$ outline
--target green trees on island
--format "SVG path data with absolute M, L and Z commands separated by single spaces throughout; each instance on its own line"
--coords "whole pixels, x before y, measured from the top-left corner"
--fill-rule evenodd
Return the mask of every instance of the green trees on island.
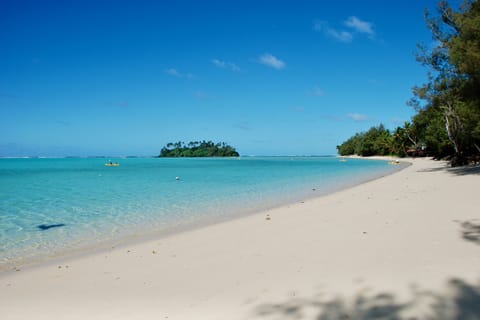
M 407 103 L 416 110 L 417 114 L 408 122 L 391 132 L 382 126 L 372 128 L 366 132 L 358 133 L 337 147 L 339 155 L 359 154 L 357 155 L 390 154 L 404 156 L 408 154 L 428 154 L 439 158 L 451 157 L 452 166 L 466 164 L 470 158 L 477 160 L 480 156 L 480 0 L 465 0 L 457 12 L 445 1 L 438 2 L 438 15 L 433 17 L 426 11 L 426 22 L 433 35 L 435 47 L 419 45 L 420 51 L 416 59 L 428 69 L 428 82 L 413 88 L 414 97 Z
M 239 153 L 232 147 L 223 142 L 219 143 L 215 143 L 211 141 L 194 141 L 187 144 L 183 142 L 169 143 L 161 150 L 159 157 L 238 157 Z
M 351 155 L 355 154 L 363 156 L 382 155 L 388 155 L 393 153 L 393 138 L 390 132 L 382 125 L 370 128 L 368 131 L 356 134 L 350 138 L 337 148 L 340 155 Z
M 421 135 L 418 131 L 418 127 L 409 122 L 405 122 L 403 127 L 399 126 L 393 131 L 388 130 L 381 124 L 376 127 L 371 127 L 368 131 L 355 134 L 355 135 L 337 147 L 338 153 L 343 156 L 348 155 L 370 156 L 375 155 L 395 155 L 403 157 L 409 155 L 425 155 L 429 154 L 433 155 L 438 153 L 434 151 L 426 149 L 426 144 L 419 138 Z

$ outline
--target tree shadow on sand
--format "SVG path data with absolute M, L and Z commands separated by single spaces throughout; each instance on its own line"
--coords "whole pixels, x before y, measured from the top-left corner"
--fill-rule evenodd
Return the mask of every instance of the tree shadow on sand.
M 319 320 L 342 319 L 401 319 L 398 314 L 406 305 L 396 302 L 392 294 L 382 293 L 371 296 L 365 293 L 356 295 L 352 302 L 339 297 L 324 301 L 318 296 L 318 300 L 314 299 L 297 299 L 278 304 L 266 305 L 260 306 L 257 310 L 257 315 L 274 319 L 294 320 L 301 319 L 314 319 Z
M 288 320 L 310 319 L 315 320 L 362 320 L 373 319 L 396 320 L 406 319 L 410 320 L 417 319 L 427 319 L 450 320 L 457 319 L 480 320 L 480 286 L 471 285 L 460 279 L 453 279 L 448 282 L 445 290 L 440 293 L 429 291 L 423 291 L 412 287 L 411 298 L 405 301 L 398 301 L 394 294 L 386 293 L 370 294 L 368 290 L 364 290 L 352 297 L 338 297 L 331 299 L 324 299 L 321 294 L 309 299 L 291 299 L 282 303 L 260 305 L 255 310 L 256 316 L 265 319 Z
M 446 169 L 447 171 L 456 175 L 480 175 L 480 165 L 468 165 L 464 166 L 451 168 L 448 168 Z
M 477 244 L 480 245 L 480 222 L 476 222 L 475 220 L 471 220 L 469 221 L 464 221 L 461 225 L 462 229 L 461 232 L 463 239 Z
M 445 166 L 434 168 L 430 168 L 426 169 L 418 170 L 418 172 L 442 172 L 442 171 L 450 173 L 458 176 L 473 175 L 480 175 L 480 165 L 468 165 L 456 167 L 451 167 L 447 164 L 445 164 Z

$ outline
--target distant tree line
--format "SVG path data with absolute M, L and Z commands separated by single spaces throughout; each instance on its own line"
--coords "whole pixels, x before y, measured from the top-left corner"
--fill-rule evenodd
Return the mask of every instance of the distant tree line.
M 211 141 L 207 141 L 193 141 L 186 144 L 180 141 L 175 143 L 169 143 L 164 147 L 161 150 L 159 157 L 238 157 L 239 153 L 235 149 L 235 148 L 223 142 L 217 143 Z
M 383 155 L 388 155 L 393 154 L 393 141 L 391 133 L 382 125 L 370 128 L 368 131 L 355 134 L 355 135 L 337 147 L 337 149 L 340 155 L 358 155 L 362 156 Z
M 358 133 L 337 147 L 340 155 L 356 154 L 360 155 L 393 154 L 401 156 L 429 154 L 438 158 L 450 158 L 452 166 L 460 165 L 480 160 L 480 0 L 465 0 L 456 12 L 445 0 L 438 3 L 438 15 L 433 18 L 427 10 L 425 14 L 426 21 L 435 41 L 435 47 L 419 45 L 420 51 L 417 55 L 417 60 L 428 69 L 428 83 L 413 88 L 414 97 L 407 103 L 418 113 L 410 121 L 390 132 L 381 125 L 362 133 Z

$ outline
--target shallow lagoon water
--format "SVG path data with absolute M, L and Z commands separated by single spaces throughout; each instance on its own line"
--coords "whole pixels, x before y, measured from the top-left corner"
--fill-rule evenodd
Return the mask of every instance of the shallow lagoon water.
M 42 261 L 54 256 L 60 256 L 147 233 L 167 233 L 172 230 L 196 225 L 206 221 L 219 221 L 324 194 L 388 174 L 400 168 L 383 161 L 352 159 L 342 163 L 337 157 L 243 157 L 239 158 L 164 159 L 144 158 L 110 159 L 121 164 L 117 167 L 104 166 L 106 159 L 97 158 L 35 159 L 0 159 L 0 269 L 20 264 Z

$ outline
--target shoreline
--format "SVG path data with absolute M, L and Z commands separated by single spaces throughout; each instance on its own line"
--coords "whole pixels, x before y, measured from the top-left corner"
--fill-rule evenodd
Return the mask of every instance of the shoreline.
M 261 214 L 266 211 L 290 206 L 296 203 L 301 203 L 346 190 L 371 181 L 382 178 L 389 175 L 395 174 L 399 171 L 404 169 L 409 165 L 410 161 L 403 161 L 403 165 L 395 170 L 385 173 L 378 173 L 368 178 L 358 178 L 350 182 L 321 190 L 297 192 L 288 200 L 271 200 L 259 204 L 253 207 L 233 209 L 229 209 L 228 213 L 222 215 L 210 216 L 203 214 L 195 220 L 179 223 L 171 223 L 161 227 L 152 227 L 145 230 L 139 230 L 135 233 L 128 233 L 120 234 L 115 238 L 89 243 L 76 247 L 69 247 L 43 255 L 33 257 L 19 258 L 13 261 L 4 262 L 0 263 L 0 278 L 5 274 L 19 270 L 25 270 L 45 266 L 58 264 L 63 261 L 108 252 L 113 249 L 139 244 L 148 241 L 158 239 L 163 239 L 181 233 L 189 232 L 210 226 L 235 220 L 254 215 Z M 352 156 L 348 157 L 335 157 L 340 159 L 345 158 L 380 161 L 389 161 L 393 159 L 392 157 L 374 157 L 366 158 Z
M 337 319 L 344 314 L 354 317 L 375 309 L 402 319 L 413 315 L 423 317 L 436 315 L 430 305 L 441 304 L 452 314 L 444 319 L 456 319 L 463 315 L 480 315 L 480 304 L 466 303 L 480 298 L 480 220 L 478 192 L 480 185 L 479 167 L 447 169 L 445 162 L 418 158 L 411 160 L 412 165 L 390 175 L 319 197 L 172 235 L 124 245 L 100 252 L 68 258 L 45 265 L 0 274 L 0 318 L 5 319 L 20 319 L 24 318 L 105 319 L 141 318 L 147 319 L 292 319 L 301 314 L 305 319 L 316 319 L 325 314 Z M 355 305 L 359 298 L 366 303 Z

